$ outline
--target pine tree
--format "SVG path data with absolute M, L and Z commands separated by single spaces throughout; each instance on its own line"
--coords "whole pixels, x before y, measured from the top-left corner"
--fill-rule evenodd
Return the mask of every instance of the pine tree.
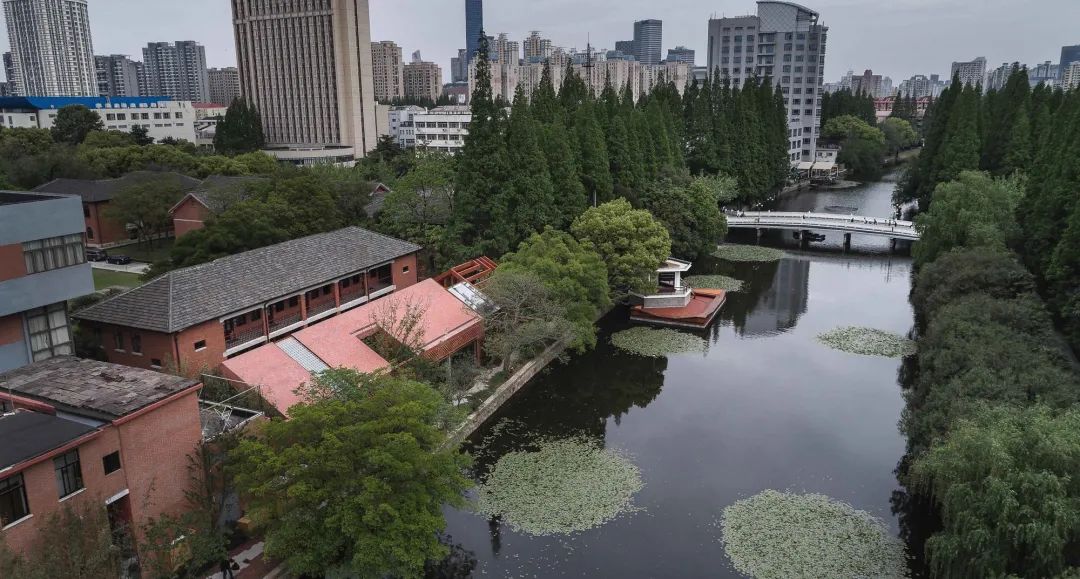
M 459 240 L 461 255 L 456 257 L 466 257 L 483 251 L 486 244 L 484 238 L 492 229 L 497 212 L 493 207 L 499 198 L 501 189 L 510 176 L 503 133 L 503 112 L 493 102 L 487 39 L 482 34 L 476 58 L 476 85 L 471 97 L 472 120 L 461 152 L 458 156 L 457 184 L 451 223 L 451 235 Z
M 500 189 L 492 204 L 493 219 L 491 229 L 483 235 L 487 240 L 483 251 L 490 255 L 502 255 L 516 248 L 519 243 L 533 233 L 542 231 L 546 226 L 555 224 L 559 218 L 546 159 L 537 139 L 537 123 L 532 119 L 523 86 L 519 84 L 515 95 L 513 107 L 506 129 L 506 149 L 510 168 L 509 178 Z
M 575 161 L 570 134 L 560 121 L 541 127 L 543 137 L 540 142 L 544 152 L 553 189 L 557 214 L 554 225 L 560 229 L 566 229 L 572 221 L 585 211 L 588 205 L 588 195 L 578 175 L 578 169 Z
M 533 94 L 531 100 L 532 111 L 534 118 L 543 123 L 552 123 L 560 118 L 560 108 L 553 82 L 550 61 L 545 61 L 540 82 Z
M 963 90 L 956 104 L 956 108 L 951 116 L 946 130 L 948 135 L 938 155 L 936 170 L 932 175 L 932 182 L 937 183 L 955 180 L 963 171 L 978 168 L 980 160 L 980 141 L 978 129 L 978 120 L 980 113 L 980 101 L 978 88 L 967 85 Z
M 577 135 L 579 162 L 579 176 L 588 196 L 591 205 L 596 205 L 612 199 L 613 184 L 604 134 L 596 120 L 595 105 L 586 100 L 576 110 L 573 127 Z

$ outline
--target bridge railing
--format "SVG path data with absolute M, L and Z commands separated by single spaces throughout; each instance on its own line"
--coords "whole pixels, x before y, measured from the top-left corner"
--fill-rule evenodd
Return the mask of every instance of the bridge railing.
M 729 211 L 726 216 L 748 219 L 774 220 L 778 222 L 827 221 L 840 223 L 845 222 L 864 223 L 874 225 L 893 225 L 899 228 L 914 228 L 914 223 L 910 221 L 892 220 L 885 218 L 863 216 L 851 214 L 818 213 L 802 212 L 739 212 Z

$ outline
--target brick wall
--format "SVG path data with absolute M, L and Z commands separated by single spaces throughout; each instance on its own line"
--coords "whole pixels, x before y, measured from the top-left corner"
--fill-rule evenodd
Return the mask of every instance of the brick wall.
M 21 314 L 12 314 L 12 315 L 0 317 L 0 345 L 12 344 L 23 340 L 23 319 Z
M 176 341 L 179 352 L 179 363 L 178 368 L 181 374 L 191 377 L 195 377 L 205 370 L 216 370 L 224 360 L 225 344 L 224 329 L 221 322 L 215 320 L 211 320 L 186 329 L 177 334 Z M 200 341 L 206 341 L 206 348 L 196 352 L 195 344 Z
M 96 203 L 84 203 L 84 209 L 85 227 L 93 230 L 93 238 L 89 237 L 89 229 L 87 233 L 87 245 L 94 246 L 108 246 L 129 241 L 130 237 L 127 231 L 125 224 L 121 224 L 107 217 L 108 202 L 98 202 Z
M 27 275 L 21 242 L 16 244 L 0 245 L 0 282 L 17 278 Z
M 417 261 L 417 256 L 415 253 L 400 258 L 394 261 L 391 266 L 392 270 L 393 283 L 398 290 L 404 289 L 418 282 Z
M 166 366 L 175 359 L 172 337 L 168 334 L 133 328 L 109 325 L 83 321 L 79 323 L 96 334 L 100 334 L 100 343 L 105 354 L 107 361 L 128 366 L 157 370 Z M 133 352 L 133 340 L 136 335 L 140 338 L 141 346 L 141 354 Z M 123 350 L 117 350 L 116 333 L 122 335 L 123 345 Z M 159 367 L 155 367 L 155 360 L 159 363 Z
M 178 238 L 191 231 L 201 229 L 205 227 L 205 222 L 209 216 L 209 210 L 199 202 L 188 196 L 179 204 L 173 214 L 173 220 L 175 235 Z
M 198 406 L 198 389 L 192 389 L 186 394 L 118 426 L 121 440 L 121 456 L 130 493 L 132 515 L 137 528 L 151 517 L 157 517 L 164 513 L 175 513 L 186 509 L 187 505 L 184 493 L 190 487 L 189 458 L 201 442 L 201 430 Z

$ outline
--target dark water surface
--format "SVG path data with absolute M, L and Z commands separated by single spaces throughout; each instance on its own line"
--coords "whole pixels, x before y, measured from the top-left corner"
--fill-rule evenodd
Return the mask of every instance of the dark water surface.
M 780 263 L 732 265 L 707 258 L 695 264 L 696 273 L 724 273 L 746 281 L 746 291 L 731 295 L 715 325 L 700 334 L 709 338 L 709 351 L 654 360 L 621 353 L 606 343 L 609 333 L 628 327 L 625 310 L 617 309 L 603 321 L 597 349 L 549 369 L 503 408 L 474 438 L 479 441 L 500 419 L 518 420 L 531 435 L 510 432 L 494 439 L 494 455 L 527 444 L 531 437 L 589 433 L 632 455 L 646 485 L 634 498 L 639 510 L 591 531 L 563 537 L 530 537 L 466 511 L 448 512 L 448 532 L 478 558 L 477 577 L 738 577 L 723 552 L 717 521 L 724 506 L 767 489 L 822 493 L 879 516 L 897 533 L 898 523 L 890 510 L 890 496 L 898 487 L 894 470 L 904 451 L 904 440 L 896 425 L 904 404 L 897 378 L 900 360 L 845 354 L 818 344 L 814 336 L 839 326 L 868 326 L 905 334 L 914 322 L 909 304 L 910 258 L 889 253 L 889 240 L 855 236 L 852 254 L 842 254 L 842 235 L 826 232 L 827 240 L 803 252 L 788 233 L 769 233 L 762 242 L 791 250 Z M 857 207 L 859 215 L 891 217 L 892 180 L 850 190 L 803 193 L 783 198 L 773 209 L 792 211 L 824 211 L 826 207 Z M 733 240 L 754 242 L 752 232 L 733 236 Z

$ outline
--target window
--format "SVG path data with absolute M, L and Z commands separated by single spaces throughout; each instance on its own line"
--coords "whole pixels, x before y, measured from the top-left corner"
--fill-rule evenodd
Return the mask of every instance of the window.
M 285 307 L 285 302 L 278 302 L 274 304 L 274 311 L 276 312 L 280 312 L 284 311 Z
M 119 451 L 115 451 L 105 456 L 102 459 L 105 474 L 107 475 L 120 469 L 121 465 Z
M 200 340 L 194 343 L 194 349 L 196 352 L 201 351 L 206 349 L 206 341 L 204 340 Z
M 29 330 L 32 355 L 34 361 L 44 360 L 59 355 L 73 354 L 71 335 L 68 328 L 65 303 L 61 302 L 49 306 L 28 311 L 26 317 Z
M 0 480 L 0 527 L 8 525 L 29 515 L 29 511 L 22 473 Z
M 409 273 L 410 269 L 410 267 L 406 265 L 407 266 L 403 266 L 402 271 L 403 274 L 405 274 Z
M 299 298 L 296 296 L 294 296 L 288 299 L 288 305 L 290 308 L 295 307 L 299 304 Z
M 182 119 L 183 117 L 183 113 L 181 112 L 176 112 L 175 114 L 175 118 L 178 119 Z
M 116 114 L 109 113 L 107 114 L 106 115 L 106 120 L 111 121 L 116 120 L 115 115 Z
M 79 458 L 78 450 L 76 449 L 53 459 L 59 496 L 63 498 L 83 488 L 83 482 Z
M 254 322 L 255 321 L 260 320 L 262 316 L 262 312 L 261 309 L 259 310 L 255 310 L 250 313 L 250 320 Z
M 85 263 L 85 255 L 81 233 L 73 234 L 22 243 L 25 264 L 27 273 L 32 274 Z
M 86 234 L 88 239 L 94 239 L 94 232 L 92 227 L 87 227 L 86 230 Z
M 124 113 L 118 113 L 120 114 L 116 114 L 117 121 L 118 120 L 122 121 L 126 120 L 126 114 Z
M 160 369 L 162 366 L 161 360 L 156 358 L 152 358 L 151 361 L 151 368 L 156 369 Z
M 124 351 L 124 337 L 121 331 L 117 330 L 114 334 L 114 348 L 119 351 Z
M 90 211 L 89 204 L 84 203 L 83 206 L 83 211 L 84 217 L 90 217 Z
M 133 354 L 137 354 L 141 355 L 142 352 L 141 347 L 141 335 L 137 334 L 132 334 L 131 339 L 131 351 Z

